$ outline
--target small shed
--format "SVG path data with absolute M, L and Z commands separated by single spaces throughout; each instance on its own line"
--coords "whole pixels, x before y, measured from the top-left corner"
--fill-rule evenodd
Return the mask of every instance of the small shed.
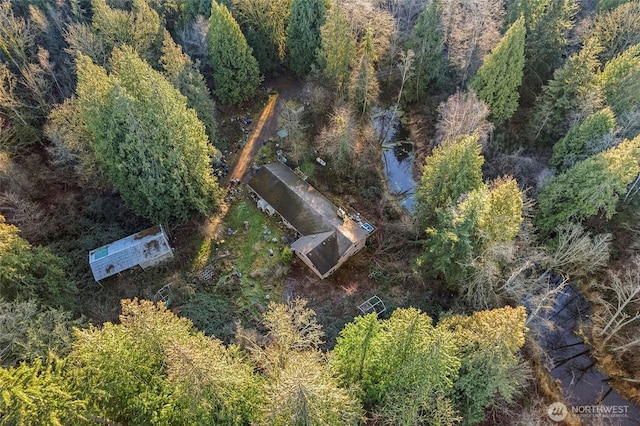
M 173 257 L 173 252 L 168 242 L 168 238 L 162 226 L 158 225 L 139 232 L 96 249 L 89 251 L 89 263 L 95 280 L 98 281 L 138 265 L 144 269 L 156 265 L 162 261 Z

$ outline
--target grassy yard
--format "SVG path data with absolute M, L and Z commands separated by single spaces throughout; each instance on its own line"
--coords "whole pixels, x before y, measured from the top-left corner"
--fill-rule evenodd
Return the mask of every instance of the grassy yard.
M 284 276 L 288 269 L 288 264 L 282 257 L 283 249 L 289 245 L 283 241 L 283 232 L 277 225 L 274 218 L 270 218 L 257 209 L 250 199 L 241 196 L 233 202 L 223 219 L 219 237 L 203 243 L 198 251 L 193 264 L 194 271 L 198 284 L 196 292 L 181 309 L 181 314 L 192 319 L 197 326 L 207 333 L 226 339 L 232 336 L 235 322 L 252 323 L 259 321 L 261 315 L 270 300 L 280 301 L 282 295 Z

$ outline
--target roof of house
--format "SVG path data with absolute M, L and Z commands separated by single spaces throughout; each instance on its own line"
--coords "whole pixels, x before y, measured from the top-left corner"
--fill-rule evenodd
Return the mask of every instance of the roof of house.
M 132 267 L 152 263 L 156 259 L 160 257 L 172 256 L 172 250 L 162 227 L 158 225 L 100 247 L 89 252 L 89 262 L 95 279 L 98 281 Z
M 336 207 L 318 191 L 299 177 L 288 167 L 279 163 L 273 163 L 262 166 L 249 183 L 249 187 L 277 211 L 302 237 L 292 244 L 293 249 L 305 254 L 314 264 L 318 270 L 323 275 L 336 265 L 339 259 L 354 242 L 365 239 L 368 233 L 352 220 L 338 216 Z

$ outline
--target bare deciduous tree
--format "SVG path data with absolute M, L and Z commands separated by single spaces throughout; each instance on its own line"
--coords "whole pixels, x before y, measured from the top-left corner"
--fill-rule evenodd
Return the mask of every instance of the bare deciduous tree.
M 195 20 L 183 26 L 183 28 L 177 32 L 177 39 L 180 43 L 184 52 L 190 56 L 194 61 L 198 61 L 201 65 L 207 63 L 208 47 L 207 40 L 207 36 L 210 24 L 208 19 L 206 19 L 202 16 L 198 16 Z
M 439 120 L 436 126 L 436 133 L 434 144 L 435 145 L 447 140 L 454 140 L 463 135 L 469 135 L 477 133 L 480 145 L 485 146 L 489 136 L 493 130 L 493 125 L 486 120 L 490 112 L 488 105 L 477 97 L 474 92 L 459 92 L 449 97 L 447 101 L 438 106 Z
M 444 38 L 447 49 L 449 62 L 456 72 L 458 83 L 463 84 L 474 75 L 480 66 L 485 55 L 496 46 L 501 37 L 500 30 L 504 13 L 504 0 L 443 0 L 442 23 Z
M 4 192 L 0 194 L 0 213 L 6 218 L 8 222 L 14 224 L 20 228 L 23 237 L 30 240 L 38 236 L 42 232 L 43 228 L 49 217 L 38 203 L 34 202 L 29 199 L 12 192 Z
M 609 258 L 609 248 L 611 240 L 611 234 L 601 234 L 591 237 L 590 233 L 585 230 L 582 225 L 573 223 L 568 223 L 559 227 L 557 231 L 558 235 L 558 241 L 554 250 L 550 253 L 549 260 L 549 268 L 563 273 L 571 277 L 582 277 L 590 275 L 599 269 L 607 265 Z
M 640 257 L 636 256 L 631 265 L 622 272 L 610 273 L 608 282 L 598 286 L 598 308 L 594 316 L 594 332 L 603 339 L 602 343 L 608 349 L 614 352 L 622 352 L 640 345 L 640 334 L 637 326 L 640 322 Z
M 396 29 L 393 17 L 386 11 L 376 6 L 372 0 L 347 0 L 339 3 L 339 7 L 343 8 L 349 22 L 357 44 L 360 44 L 365 37 L 369 28 L 371 29 L 374 48 L 374 61 L 377 61 L 384 57 L 389 48 L 394 33 Z
M 356 126 L 356 121 L 350 108 L 346 106 L 338 106 L 334 111 L 331 117 L 329 125 L 322 130 L 317 139 L 317 144 L 320 150 L 328 156 L 333 164 L 331 166 L 336 173 L 343 175 L 351 171 L 355 148 L 357 131 Z
M 280 127 L 288 130 L 287 143 L 289 150 L 289 154 L 292 160 L 299 162 L 308 154 L 309 146 L 305 132 L 306 126 L 303 121 L 304 109 L 303 105 L 295 101 L 289 100 L 285 104 L 278 118 L 278 123 Z

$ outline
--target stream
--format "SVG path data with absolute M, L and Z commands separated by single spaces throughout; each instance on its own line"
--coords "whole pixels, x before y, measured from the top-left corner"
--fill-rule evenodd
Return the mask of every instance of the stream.
M 589 303 L 570 283 L 560 293 L 552 310 L 545 315 L 542 320 L 529 326 L 535 328 L 539 335 L 538 342 L 546 351 L 550 361 L 547 367 L 552 377 L 560 382 L 568 411 L 573 411 L 584 425 L 594 424 L 599 421 L 606 425 L 640 425 L 640 407 L 624 398 L 609 386 L 608 377 L 598 370 L 595 359 L 591 355 L 590 348 L 575 332 L 580 324 L 588 321 Z M 594 410 L 609 410 L 608 414 L 593 414 Z
M 391 193 L 397 197 L 399 204 L 411 213 L 414 209 L 415 202 L 414 195 L 414 189 L 416 185 L 413 175 L 414 158 L 413 153 L 413 143 L 407 139 L 409 133 L 402 127 L 399 116 L 394 115 L 393 107 L 385 109 L 375 108 L 372 112 L 372 123 L 382 144 L 383 151 L 381 160 L 383 164 L 388 187 Z

